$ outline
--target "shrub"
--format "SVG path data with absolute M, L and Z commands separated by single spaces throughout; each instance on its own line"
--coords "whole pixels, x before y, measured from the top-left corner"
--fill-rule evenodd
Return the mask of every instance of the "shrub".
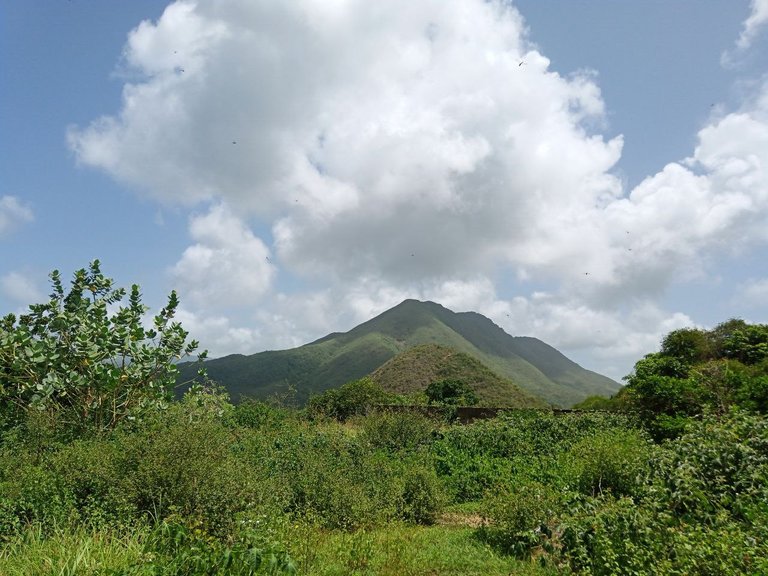
M 208 531 L 222 535 L 232 528 L 237 513 L 254 508 L 261 500 L 261 491 L 255 482 L 253 471 L 244 460 L 233 453 L 234 438 L 230 430 L 217 418 L 202 418 L 190 421 L 190 408 L 180 403 L 164 417 L 140 431 L 125 437 L 125 449 L 132 466 L 128 480 L 131 493 L 140 512 L 158 520 L 174 513 L 199 520 Z
M 383 449 L 390 452 L 407 451 L 414 451 L 429 445 L 434 439 L 435 422 L 431 419 L 420 414 L 383 410 L 373 412 L 361 420 L 361 439 L 374 449 Z
M 121 420 L 140 418 L 149 411 L 166 407 L 178 373 L 174 362 L 196 350 L 197 342 L 186 343 L 188 333 L 173 319 L 179 302 L 174 291 L 169 297 L 168 303 L 154 319 L 154 328 L 146 330 L 143 323 L 147 309 L 141 302 L 140 288 L 135 284 L 131 289 L 128 305 L 111 312 L 125 297 L 127 290 L 113 287 L 113 281 L 102 274 L 99 261 L 95 260 L 90 266 L 75 273 L 69 291 L 65 291 L 59 271 L 50 274 L 53 290 L 49 302 L 30 305 L 28 313 L 16 318 L 12 313 L 0 320 L 0 416 L 6 426 L 20 422 L 28 410 L 46 410 L 60 413 L 71 430 L 88 429 L 99 431 L 114 429 Z
M 656 473 L 654 488 L 657 492 L 656 497 L 664 500 L 667 505 L 679 515 L 696 521 L 709 522 L 722 511 L 741 519 L 745 519 L 744 511 L 768 499 L 768 420 L 765 416 L 752 415 L 742 412 L 733 412 L 725 417 L 706 416 L 702 421 L 691 424 L 686 434 L 675 441 L 668 444 L 653 462 Z
M 232 540 L 225 542 L 210 537 L 201 527 L 188 519 L 173 517 L 158 525 L 146 542 L 143 555 L 146 560 L 128 569 L 126 574 L 160 574 L 164 576 L 215 575 L 250 576 L 258 574 L 289 575 L 296 573 L 296 568 L 293 561 L 282 546 L 265 539 L 258 533 L 247 531 L 240 533 Z
M 552 487 L 535 481 L 529 481 L 512 487 L 489 498 L 484 507 L 484 514 L 490 523 L 480 529 L 481 537 L 504 551 L 520 557 L 529 557 L 535 548 L 551 550 L 550 542 L 554 528 L 562 507 L 560 493 Z
M 649 461 L 652 451 L 652 446 L 648 438 L 638 430 L 609 429 L 599 431 L 578 441 L 562 454 L 558 465 L 566 484 L 586 495 L 596 496 L 609 492 L 616 496 L 625 495 L 633 495 L 649 476 Z
M 399 468 L 395 468 L 395 478 L 400 484 L 400 496 L 397 509 L 397 517 L 402 520 L 419 524 L 433 524 L 445 505 L 446 499 L 444 489 L 433 467 L 419 459 L 411 458 L 403 461 Z
M 353 416 L 365 414 L 374 406 L 388 403 L 390 396 L 377 384 L 369 376 L 347 383 L 339 388 L 330 389 L 317 396 L 310 398 L 308 405 L 308 413 L 344 421 Z
M 472 406 L 477 404 L 479 400 L 476 394 L 467 383 L 461 380 L 453 379 L 444 379 L 431 382 L 426 388 L 425 393 L 431 403 L 459 406 Z

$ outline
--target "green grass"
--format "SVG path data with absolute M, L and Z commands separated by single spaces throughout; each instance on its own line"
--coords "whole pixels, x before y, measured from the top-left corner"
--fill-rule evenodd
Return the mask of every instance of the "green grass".
M 141 561 L 145 533 L 141 531 L 125 534 L 120 534 L 106 530 L 98 531 L 81 528 L 58 531 L 51 535 L 45 535 L 38 528 L 30 527 L 18 538 L 4 545 L 0 550 L 0 574 L 6 576 L 100 576 L 120 571 Z
M 488 546 L 477 540 L 471 527 L 443 526 L 422 527 L 397 523 L 371 530 L 360 530 L 355 532 L 329 531 L 304 523 L 294 523 L 289 526 L 284 537 L 289 541 L 288 550 L 297 567 L 297 574 L 311 576 L 474 576 L 542 576 L 558 574 L 555 570 L 500 555 Z M 60 531 L 46 537 L 38 530 L 30 528 L 23 535 L 0 550 L 0 574 L 7 576 L 103 576 L 130 572 L 136 574 L 150 573 L 153 559 L 143 550 L 149 532 L 144 528 L 124 535 L 108 531 L 97 532 L 82 528 Z
M 472 527 L 442 526 L 422 527 L 404 524 L 391 524 L 385 527 L 351 533 L 338 531 L 326 532 L 304 525 L 295 525 L 289 549 L 297 564 L 300 573 L 315 576 L 435 576 L 554 575 L 558 572 L 500 555 L 487 545 L 477 540 Z

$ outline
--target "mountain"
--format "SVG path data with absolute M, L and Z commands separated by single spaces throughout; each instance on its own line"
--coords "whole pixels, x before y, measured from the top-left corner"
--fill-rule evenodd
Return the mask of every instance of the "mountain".
M 436 344 L 470 356 L 504 379 L 510 380 L 530 394 L 557 406 L 570 406 L 592 395 L 609 396 L 620 389 L 620 385 L 609 378 L 584 369 L 547 344 L 534 338 L 511 336 L 487 318 L 475 312 L 456 313 L 436 303 L 406 300 L 398 305 L 344 333 L 333 333 L 301 347 L 279 351 L 268 351 L 250 355 L 232 355 L 206 362 L 209 376 L 227 388 L 234 400 L 243 395 L 262 397 L 285 393 L 291 386 L 295 389 L 298 402 L 305 402 L 310 395 L 370 374 L 400 353 L 423 344 Z M 182 367 L 182 381 L 195 375 L 192 366 Z
M 543 408 L 547 406 L 546 402 L 523 390 L 510 380 L 499 376 L 478 360 L 467 354 L 435 344 L 424 344 L 408 349 L 389 360 L 371 374 L 371 378 L 386 391 L 401 394 L 408 394 L 424 391 L 430 383 L 445 379 L 455 379 L 467 383 L 477 395 L 481 406 L 524 408 Z

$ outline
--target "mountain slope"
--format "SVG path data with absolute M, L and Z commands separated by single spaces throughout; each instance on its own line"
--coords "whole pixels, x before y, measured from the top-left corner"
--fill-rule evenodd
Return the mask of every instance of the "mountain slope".
M 512 337 L 486 317 L 473 312 L 455 313 L 436 303 L 407 300 L 345 333 L 333 333 L 296 349 L 263 352 L 247 356 L 235 355 L 208 361 L 206 365 L 210 377 L 227 387 L 234 399 L 247 395 L 262 397 L 283 393 L 290 387 L 295 388 L 298 401 L 303 402 L 311 395 L 372 373 L 383 364 L 401 352 L 423 344 L 438 344 L 474 358 L 501 377 L 510 380 L 527 392 L 555 405 L 569 406 L 593 394 L 611 395 L 621 388 L 619 384 L 601 375 L 585 370 L 550 346 L 534 338 Z M 193 375 L 192 367 L 182 368 L 182 380 Z
M 467 383 L 477 395 L 482 406 L 522 408 L 546 408 L 546 402 L 521 389 L 510 380 L 500 377 L 474 357 L 436 344 L 425 344 L 408 349 L 388 361 L 373 372 L 370 377 L 386 391 L 404 394 L 424 391 L 430 383 L 444 379 L 456 379 Z

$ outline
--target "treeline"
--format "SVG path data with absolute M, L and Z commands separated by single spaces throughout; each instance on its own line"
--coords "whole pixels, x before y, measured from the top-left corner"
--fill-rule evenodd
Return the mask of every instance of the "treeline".
M 170 575 L 321 574 L 632 574 L 768 574 L 768 420 L 765 416 L 766 327 L 731 320 L 711 331 L 680 330 L 666 336 L 659 352 L 639 360 L 625 390 L 612 399 L 592 400 L 592 404 L 612 410 L 558 415 L 542 411 L 516 411 L 461 427 L 444 418 L 371 409 L 397 400 L 366 378 L 316 396 L 305 409 L 248 399 L 234 406 L 214 382 L 193 388 L 179 402 L 172 399 L 176 360 L 197 350 L 173 316 L 178 303 L 174 294 L 147 329 L 139 288 L 117 290 L 96 263 L 77 273 L 66 291 L 58 273 L 52 274 L 52 297 L 20 317 L 5 316 L 0 331 L 0 574 Z M 421 401 L 449 407 L 472 402 L 471 390 L 454 381 L 443 381 L 425 392 Z
M 734 408 L 762 414 L 768 412 L 768 324 L 749 324 L 739 319 L 731 319 L 710 330 L 687 328 L 673 331 L 663 338 L 659 352 L 648 354 L 636 364 L 632 373 L 626 377 L 627 385 L 612 399 L 592 397 L 579 404 L 578 408 L 633 411 L 638 414 L 644 425 L 657 440 L 676 437 L 683 432 L 690 419 L 707 414 L 725 414 Z

